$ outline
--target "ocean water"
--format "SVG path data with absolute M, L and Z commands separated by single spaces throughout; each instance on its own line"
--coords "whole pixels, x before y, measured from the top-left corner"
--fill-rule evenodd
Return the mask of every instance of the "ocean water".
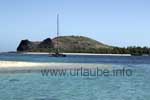
M 91 77 L 85 76 L 87 77 L 79 76 L 76 77 L 72 76 L 44 76 L 39 72 L 31 72 L 25 73 L 19 72 L 13 73 L 15 72 L 5 73 L 0 73 L 0 100 L 150 100 L 150 57 L 146 56 L 131 56 L 127 57 L 119 56 L 69 56 L 62 58 L 50 57 L 47 55 L 41 55 L 13 54 L 9 54 L 5 53 L 7 54 L 0 54 L 0 61 L 20 61 L 33 62 L 62 63 L 79 63 L 77 64 L 84 63 L 110 65 L 114 68 L 128 68 L 132 69 L 133 72 L 131 76 L 95 76 Z

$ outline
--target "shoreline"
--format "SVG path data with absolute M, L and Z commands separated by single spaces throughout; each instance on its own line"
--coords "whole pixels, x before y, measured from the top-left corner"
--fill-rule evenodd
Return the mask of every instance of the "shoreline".
M 85 55 L 90 55 L 93 56 L 91 55 L 95 56 L 97 55 L 98 56 L 132 56 L 129 54 L 103 54 L 89 53 L 63 53 L 61 54 L 70 55 L 82 55 L 87 56 Z M 44 54 L 49 55 L 47 54 L 51 54 L 53 53 L 41 52 L 24 52 L 21 54 L 36 54 L 34 55 L 39 54 Z
M 105 56 L 131 56 L 131 54 L 101 54 L 89 53 L 64 53 L 62 54 L 71 55 L 92 55 Z
M 70 55 L 80 55 L 87 56 L 85 55 L 94 56 L 131 56 L 131 54 L 103 54 L 89 53 L 63 53 L 61 54 Z M 40 52 L 0 52 L 0 54 L 7 53 L 12 53 L 23 54 L 27 54 L 40 55 L 45 55 L 52 54 L 54 53 Z

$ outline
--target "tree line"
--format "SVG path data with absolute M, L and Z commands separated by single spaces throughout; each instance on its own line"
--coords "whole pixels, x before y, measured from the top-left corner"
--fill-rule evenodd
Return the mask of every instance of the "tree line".
M 105 48 L 90 48 L 86 49 L 85 47 L 85 49 L 81 48 L 80 50 L 80 48 L 71 50 L 66 50 L 60 49 L 61 52 L 68 53 L 92 53 L 107 54 L 129 54 L 137 56 L 135 55 L 139 56 L 137 55 L 141 56 L 139 55 L 150 55 L 150 48 L 146 47 L 131 46 L 129 47 L 121 47 L 123 48 L 119 47 Z

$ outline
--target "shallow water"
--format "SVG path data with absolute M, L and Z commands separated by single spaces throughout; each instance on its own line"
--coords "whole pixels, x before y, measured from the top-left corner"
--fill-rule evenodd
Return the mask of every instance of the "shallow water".
M 134 71 L 132 76 L 102 76 L 98 77 L 94 76 L 93 77 L 69 76 L 42 76 L 42 74 L 37 72 L 23 73 L 0 73 L 0 100 L 149 100 L 150 98 L 150 58 L 148 57 L 121 57 L 99 56 L 71 56 L 64 58 L 52 58 L 48 57 L 45 55 L 40 56 L 40 55 L 18 55 L 13 54 L 13 55 L 6 54 L 4 55 L 0 55 L 0 60 L 19 61 L 42 62 L 55 62 L 55 63 L 59 62 L 64 63 L 62 62 L 69 63 L 88 63 L 95 64 L 93 63 L 102 64 L 110 64 L 115 68 L 120 68 L 124 67 L 126 68 L 130 68 Z

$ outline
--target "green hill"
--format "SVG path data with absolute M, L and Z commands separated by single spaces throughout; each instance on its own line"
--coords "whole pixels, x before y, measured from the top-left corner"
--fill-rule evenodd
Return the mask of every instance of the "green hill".
M 100 49 L 111 49 L 112 47 L 102 43 L 90 38 L 82 36 L 62 36 L 52 39 L 48 38 L 40 42 L 35 42 L 27 40 L 22 40 L 19 45 L 17 49 L 18 52 L 54 52 L 57 47 L 57 41 L 56 41 L 58 38 L 58 47 L 61 53 L 62 52 L 68 52 L 72 53 L 77 52 L 84 52 L 88 53 L 89 52 L 93 53 L 99 50 Z

